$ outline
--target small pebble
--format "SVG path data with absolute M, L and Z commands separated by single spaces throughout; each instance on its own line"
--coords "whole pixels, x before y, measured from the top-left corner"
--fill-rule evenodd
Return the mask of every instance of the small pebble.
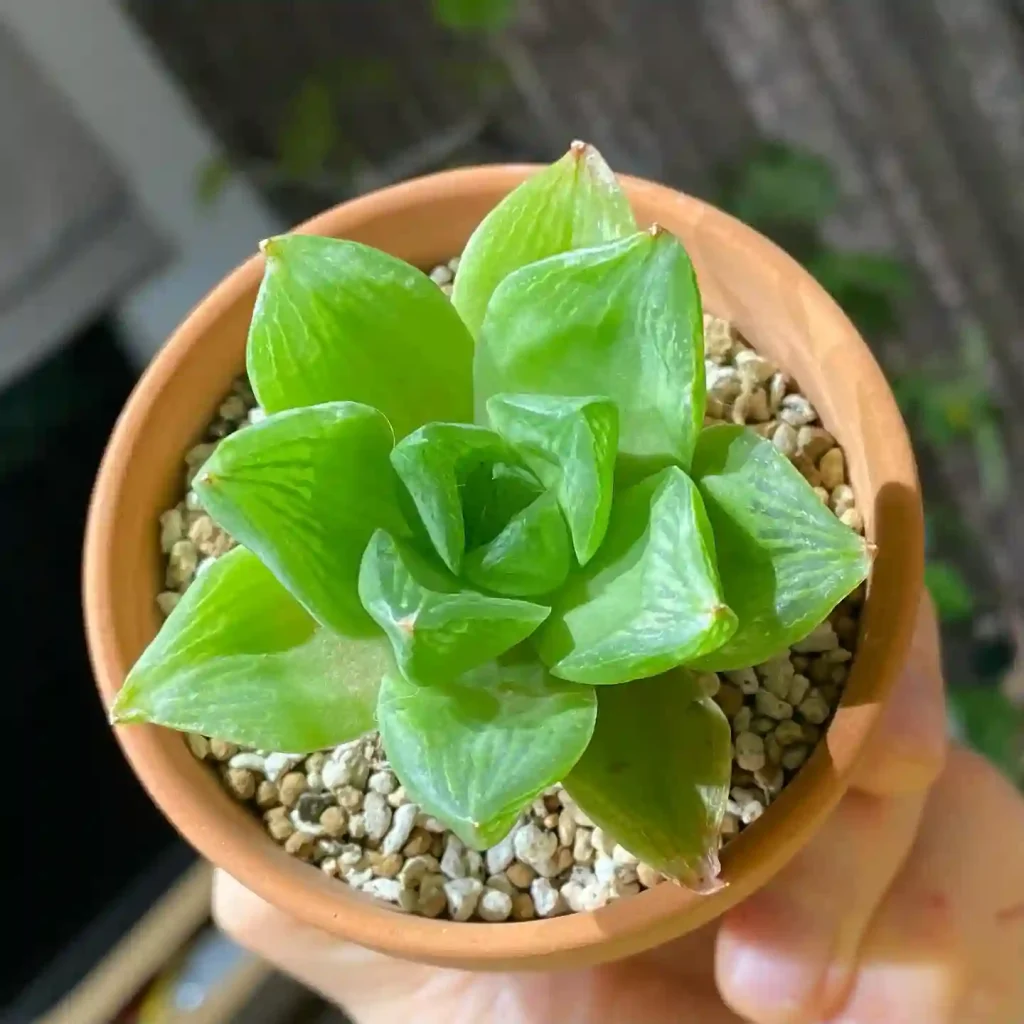
M 846 475 L 845 460 L 841 448 L 835 447 L 827 451 L 821 458 L 818 464 L 818 469 L 821 476 L 821 485 L 830 491 L 844 483 Z
M 746 668 L 741 670 L 729 671 L 725 673 L 728 680 L 739 688 L 742 693 L 746 695 L 755 694 L 760 687 L 760 682 L 754 668 Z
M 411 836 L 419 809 L 417 804 L 405 804 L 394 810 L 389 827 L 380 847 L 384 854 L 397 853 L 404 848 Z
M 641 885 L 646 888 L 652 888 L 663 880 L 663 875 L 655 869 L 646 864 L 641 862 L 637 867 L 637 876 Z
M 515 833 L 513 845 L 517 859 L 541 873 L 540 868 L 548 863 L 555 853 L 558 843 L 558 838 L 554 833 L 543 831 L 532 822 L 528 822 Z
M 803 741 L 803 727 L 796 721 L 791 719 L 780 722 L 774 730 L 774 738 L 780 746 L 784 747 Z
M 256 794 L 256 805 L 262 809 L 268 809 L 280 803 L 278 790 L 275 784 L 267 780 L 264 780 L 259 783 Z
M 810 680 L 805 676 L 801 674 L 795 674 L 790 682 L 788 691 L 786 698 L 787 702 L 795 706 L 802 702 L 810 688 Z
M 484 888 L 477 905 L 477 915 L 485 922 L 498 922 L 507 920 L 512 913 L 513 899 L 509 893 L 493 888 Z
M 444 884 L 444 892 L 446 896 L 449 916 L 454 921 L 468 921 L 476 909 L 483 890 L 483 885 L 478 879 L 462 877 L 447 880 Z
M 791 718 L 793 714 L 793 709 L 791 705 L 768 691 L 762 690 L 755 695 L 755 707 L 758 713 L 772 719 L 780 720 Z
M 799 706 L 799 712 L 804 719 L 813 725 L 821 725 L 826 721 L 830 713 L 830 706 L 819 690 L 812 690 Z
M 165 591 L 158 594 L 156 600 L 158 608 L 164 617 L 169 616 L 179 602 L 182 595 L 175 591 Z
M 398 875 L 404 864 L 404 858 L 399 853 L 389 853 L 385 854 L 378 851 L 372 851 L 368 856 L 371 869 L 375 876 L 391 879 Z
M 762 737 L 752 732 L 745 732 L 737 735 L 734 746 L 734 754 L 736 762 L 741 768 L 750 771 L 756 771 L 764 767 L 765 761 L 765 746 Z
M 347 825 L 347 814 L 344 809 L 337 806 L 329 806 L 323 810 L 319 818 L 319 824 L 327 835 L 336 838 L 341 838 L 345 833 Z
M 862 514 L 855 508 L 848 508 L 842 512 L 839 518 L 843 524 L 858 533 L 862 533 L 864 529 L 864 524 Z
M 795 771 L 804 763 L 808 756 L 809 752 L 808 747 L 802 744 L 798 744 L 788 748 L 782 753 L 781 764 L 786 770 Z
M 592 841 L 592 831 L 587 829 L 578 828 L 574 839 L 572 851 L 574 861 L 579 864 L 591 864 L 595 853 Z
M 839 642 L 831 622 L 827 620 L 818 626 L 806 637 L 790 646 L 792 650 L 798 653 L 810 654 L 828 652 L 838 647 Z
M 225 781 L 233 796 L 240 800 L 249 800 L 255 796 L 257 787 L 256 778 L 252 772 L 243 768 L 229 768 L 225 774 Z
M 545 918 L 556 916 L 565 911 L 565 904 L 560 893 L 547 878 L 537 878 L 531 883 L 530 892 L 536 912 L 540 917 Z
M 280 799 L 283 806 L 290 808 L 295 806 L 299 798 L 306 790 L 306 776 L 301 772 L 289 772 L 280 781 L 278 785 Z
M 514 829 L 498 843 L 488 849 L 485 854 L 485 859 L 488 872 L 495 874 L 503 872 L 511 865 L 515 857 L 515 852 L 513 844 L 515 829 Z
M 271 753 L 264 758 L 264 770 L 266 778 L 272 782 L 277 782 L 288 772 L 302 761 L 302 756 L 282 753 Z
M 239 751 L 239 747 L 235 744 L 212 738 L 209 742 L 210 752 L 214 759 L 220 762 L 228 761 Z
M 210 743 L 207 738 L 199 734 L 190 733 L 186 735 L 186 741 L 193 756 L 200 760 L 205 760 L 210 754 Z
M 391 877 L 376 877 L 362 885 L 362 891 L 367 894 L 391 903 L 398 903 L 402 892 L 402 884 Z
M 368 788 L 374 792 L 386 796 L 394 791 L 399 786 L 395 776 L 390 770 L 376 772 L 369 776 L 368 783 Z
M 811 424 L 817 419 L 817 413 L 809 401 L 802 395 L 795 393 L 786 395 L 780 402 L 779 417 L 785 422 L 795 427 L 799 427 Z
M 772 442 L 777 449 L 788 457 L 792 457 L 797 451 L 797 431 L 793 426 L 785 422 L 778 424 L 772 436 Z
M 808 426 L 802 426 L 797 433 L 797 446 L 800 452 L 813 462 L 818 462 L 824 454 L 835 446 L 835 439 L 829 432 L 820 427 Z
M 392 821 L 393 811 L 387 803 L 385 797 L 378 792 L 371 792 L 366 794 L 363 806 L 363 814 L 367 837 L 372 840 L 377 841 L 382 840 L 389 829 Z
M 526 864 L 516 861 L 508 867 L 505 873 L 511 883 L 518 889 L 527 889 L 536 877 L 536 872 Z
M 510 897 L 515 896 L 517 891 L 504 873 L 488 876 L 485 880 L 485 889 L 495 889 L 505 893 Z
M 306 833 L 299 831 L 293 831 L 285 841 L 284 846 L 285 852 L 291 855 L 305 858 L 312 853 L 314 842 L 314 838 Z
M 525 892 L 521 892 L 512 897 L 512 919 L 520 921 L 532 920 L 536 915 L 533 899 L 529 893 Z
M 465 855 L 466 851 L 464 844 L 453 834 L 449 834 L 446 839 L 444 850 L 440 863 L 442 873 L 450 879 L 464 878 L 467 874 L 467 867 Z

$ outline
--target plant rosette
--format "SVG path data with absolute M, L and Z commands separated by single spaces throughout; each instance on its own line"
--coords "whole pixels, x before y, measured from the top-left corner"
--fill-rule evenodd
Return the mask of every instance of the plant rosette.
M 920 503 L 904 429 L 879 372 L 848 323 L 805 274 L 756 234 L 694 201 L 643 183 L 620 184 L 593 148 L 576 143 L 561 161 L 529 175 L 510 168 L 506 186 L 460 203 L 456 172 L 363 199 L 366 220 L 322 224 L 346 240 L 303 231 L 264 242 L 262 269 L 250 264 L 206 301 L 148 374 L 120 424 L 100 475 L 87 542 L 87 616 L 102 687 L 111 637 L 96 591 L 102 516 L 124 480 L 113 476 L 120 438 L 159 410 L 144 395 L 186 368 L 210 399 L 235 357 L 244 320 L 246 377 L 257 404 L 243 430 L 245 384 L 221 407 L 223 440 L 191 450 L 188 498 L 163 524 L 169 591 L 160 595 L 166 620 L 110 689 L 112 721 L 138 768 L 131 735 L 183 731 L 201 756 L 216 742 L 228 758 L 222 781 L 270 814 L 288 853 L 321 863 L 321 878 L 302 863 L 260 879 L 253 825 L 233 818 L 228 830 L 246 849 L 223 866 L 269 898 L 322 927 L 312 894 L 339 874 L 361 892 L 330 918 L 332 931 L 387 951 L 448 964 L 517 964 L 546 950 L 559 959 L 602 959 L 650 945 L 710 918 L 777 871 L 836 802 L 908 639 L 920 584 Z M 532 872 L 532 912 L 552 920 L 505 925 L 488 935 L 546 929 L 487 950 L 431 948 L 443 924 L 415 916 L 507 920 L 519 894 L 492 852 L 505 849 Z M 420 268 L 445 254 L 404 243 L 395 219 L 439 221 L 459 209 L 440 236 L 461 257 L 449 298 Z M 606 871 L 604 900 L 582 897 L 593 879 L 556 840 L 566 815 L 628 873 Z M 733 765 L 773 797 L 781 788 L 785 745 L 803 748 L 779 802 L 720 856 L 724 835 L 753 820 Z M 165 764 L 141 774 L 171 818 L 194 840 L 198 828 Z M 872 574 L 852 673 L 832 622 L 856 632 L 860 585 Z M 608 935 L 564 928 L 556 913 L 595 908 L 594 921 L 616 914 Z M 812 385 L 847 456 L 777 364 Z M 354 757 L 391 779 L 350 799 Z M 194 339 L 232 336 L 208 381 Z M 699 278 L 714 307 L 737 321 L 763 354 L 748 349 L 726 322 L 704 316 Z M 265 770 L 268 755 L 308 769 L 299 788 Z M 816 740 L 844 683 L 844 705 L 804 771 L 795 774 Z M 639 895 L 638 871 L 679 883 Z M 785 740 L 778 732 L 794 705 L 808 708 Z M 682 897 L 685 921 L 649 905 Z M 393 919 L 366 895 L 386 898 L 409 914 Z M 862 376 L 853 386 L 834 375 L 844 360 Z M 243 758 L 264 758 L 260 792 Z M 416 187 L 435 188 L 436 203 L 412 201 Z M 257 296 L 244 288 L 263 269 Z

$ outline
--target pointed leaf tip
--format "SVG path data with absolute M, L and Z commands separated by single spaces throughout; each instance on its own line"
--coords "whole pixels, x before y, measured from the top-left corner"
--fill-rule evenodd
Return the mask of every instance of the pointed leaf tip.
M 479 225 L 465 247 L 453 288 L 452 303 L 474 336 L 479 332 L 490 297 L 498 285 L 512 272 L 547 257 L 628 236 L 636 231 L 636 223 L 627 198 L 610 167 L 593 146 L 576 139 L 562 158 L 530 177 L 498 204 Z

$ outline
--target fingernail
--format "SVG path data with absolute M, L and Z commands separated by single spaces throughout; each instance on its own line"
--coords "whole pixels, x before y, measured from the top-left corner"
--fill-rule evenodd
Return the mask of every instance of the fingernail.
M 807 1020 L 816 1006 L 828 968 L 834 939 L 819 919 L 791 901 L 761 892 L 734 910 L 720 932 L 717 950 L 717 969 L 719 985 L 724 997 L 737 1012 L 769 1024 Z

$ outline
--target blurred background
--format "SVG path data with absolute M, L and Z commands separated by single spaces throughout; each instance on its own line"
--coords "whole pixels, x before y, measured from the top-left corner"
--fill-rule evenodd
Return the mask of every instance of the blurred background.
M 17 939 L 0 968 L 0 1006 L 9 1021 L 117 1022 L 338 1021 L 337 1015 L 216 936 L 207 922 L 208 879 L 136 785 L 109 736 L 92 689 L 79 609 L 79 556 L 88 494 L 106 436 L 137 375 L 195 301 L 263 238 L 345 198 L 416 174 L 472 162 L 555 159 L 576 136 L 596 144 L 616 170 L 655 178 L 719 204 L 777 240 L 818 277 L 857 323 L 893 382 L 915 440 L 926 492 L 929 584 L 943 620 L 953 729 L 1023 783 L 1024 543 L 1016 478 L 1024 463 L 1024 269 L 1024 0 L 688 0 L 0 0 L 0 518 L 6 543 L 0 571 L 14 763 L 7 774 L 12 812 L 5 851 L 15 883 L 8 927 Z

